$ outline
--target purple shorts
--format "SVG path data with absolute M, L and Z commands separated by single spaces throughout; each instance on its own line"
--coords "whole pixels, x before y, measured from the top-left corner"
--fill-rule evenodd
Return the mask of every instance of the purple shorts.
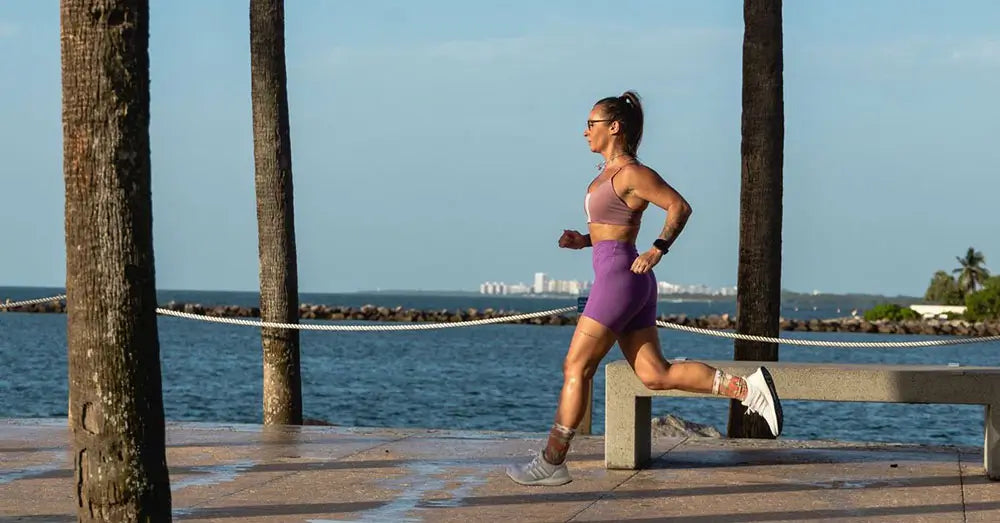
M 653 270 L 643 274 L 632 273 L 631 264 L 639 256 L 634 244 L 615 241 L 599 241 L 593 247 L 593 264 L 595 279 L 582 314 L 600 323 L 611 330 L 617 335 L 655 325 L 657 309 L 657 287 Z

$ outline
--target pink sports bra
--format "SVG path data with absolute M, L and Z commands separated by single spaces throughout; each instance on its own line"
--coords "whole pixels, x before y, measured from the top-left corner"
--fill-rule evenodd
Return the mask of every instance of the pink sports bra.
M 636 226 L 640 224 L 642 211 L 629 208 L 625 201 L 616 193 L 612 182 L 617 172 L 607 180 L 601 183 L 592 191 L 587 193 L 585 200 L 585 208 L 588 223 L 600 223 L 618 225 Z

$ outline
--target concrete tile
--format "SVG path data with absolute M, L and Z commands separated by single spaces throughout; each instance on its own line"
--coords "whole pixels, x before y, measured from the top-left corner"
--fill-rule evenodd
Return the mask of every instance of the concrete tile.
M 993 522 L 1000 521 L 1000 481 L 992 481 L 987 478 L 983 467 L 983 452 L 981 448 L 963 448 L 959 449 L 961 456 L 961 464 L 963 491 L 963 499 L 967 522 Z
M 515 485 L 503 474 L 503 466 L 537 448 L 537 442 L 522 438 L 500 439 L 469 438 L 453 434 L 441 434 L 390 442 L 373 449 L 319 466 L 306 468 L 267 485 L 268 498 L 280 498 L 282 503 L 261 504 L 255 488 L 240 492 L 198 507 L 184 516 L 202 518 L 238 518 L 245 521 L 286 521 L 301 520 L 324 521 L 436 521 L 502 518 L 521 495 L 516 493 Z M 596 463 L 595 449 L 602 448 L 603 440 L 581 441 L 575 454 Z M 504 498 L 495 512 L 490 505 L 467 506 L 468 501 L 484 493 Z M 563 521 L 572 515 L 572 507 L 555 507 Z M 532 508 L 531 499 L 522 499 L 523 503 Z
M 906 450 L 893 451 L 860 449 L 839 445 L 836 451 L 827 448 L 821 443 L 815 448 L 788 447 L 781 442 L 761 443 L 703 442 L 689 440 L 632 478 L 579 516 L 574 521 L 770 521 L 825 519 L 868 521 L 886 520 L 951 521 L 962 516 L 961 495 L 955 461 L 949 463 L 947 452 L 923 461 L 914 458 L 921 454 Z
M 253 425 L 168 424 L 167 441 L 175 519 L 202 521 L 313 521 L 625 521 L 773 521 L 831 519 L 842 521 L 956 521 L 966 515 L 973 521 L 1000 521 L 1000 483 L 987 481 L 982 473 L 981 450 L 857 443 L 687 438 L 654 438 L 652 466 L 640 471 L 605 470 L 602 437 L 577 437 L 570 450 L 569 465 L 574 481 L 561 487 L 522 487 L 506 478 L 505 465 L 527 459 L 544 444 L 545 434 L 320 427 L 268 429 Z M 0 421 L 0 521 L 75 521 L 68 433 L 63 422 Z
M 309 427 L 276 429 L 257 426 L 232 426 L 201 424 L 169 424 L 167 430 L 167 460 L 170 473 L 173 508 L 182 515 L 183 509 L 264 484 L 316 464 L 311 458 L 295 461 L 301 455 L 320 456 L 334 460 L 362 451 L 380 443 L 392 441 L 408 436 L 384 430 L 381 436 L 368 435 L 365 431 L 332 429 L 320 430 Z M 2 426 L 0 443 L 6 448 L 0 468 L 0 516 L 34 516 L 68 517 L 75 520 L 75 500 L 72 475 L 72 460 L 69 450 L 69 431 L 53 425 Z M 61 440 L 62 451 L 34 450 L 20 438 L 33 431 L 47 444 L 41 448 L 47 449 Z M 24 499 L 34 499 L 26 511 Z

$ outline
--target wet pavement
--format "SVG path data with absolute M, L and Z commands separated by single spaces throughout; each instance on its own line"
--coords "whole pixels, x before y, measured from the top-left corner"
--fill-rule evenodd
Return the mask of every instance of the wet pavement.
M 605 469 L 602 436 L 576 437 L 568 459 L 574 481 L 561 487 L 524 487 L 511 482 L 503 472 L 506 465 L 527 460 L 543 444 L 544 434 L 307 426 L 272 428 L 249 424 L 168 423 L 167 453 L 175 521 L 324 522 L 342 521 L 443 522 L 539 521 L 544 522 L 664 521 L 707 522 L 825 520 L 856 521 L 1000 521 L 1000 482 L 988 482 L 983 473 L 981 448 L 919 446 L 811 441 L 730 440 L 707 438 L 653 438 L 653 463 L 639 471 Z M 69 434 L 65 419 L 37 420 L 0 420 L 0 521 L 47 522 L 76 521 Z

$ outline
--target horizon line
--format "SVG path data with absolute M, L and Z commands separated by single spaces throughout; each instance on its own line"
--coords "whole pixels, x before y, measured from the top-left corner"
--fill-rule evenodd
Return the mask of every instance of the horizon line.
M 521 295 L 484 294 L 475 289 L 385 289 L 378 288 L 374 289 L 344 290 L 335 291 L 323 290 L 298 290 L 299 294 L 369 294 L 392 293 L 454 293 L 471 294 L 494 297 L 518 297 L 533 296 L 529 294 Z M 811 291 L 803 292 L 782 288 L 780 292 L 785 293 L 814 296 L 867 296 L 891 298 L 906 298 L 922 300 L 921 296 L 901 294 L 888 294 L 865 292 L 848 292 L 844 293 L 822 292 L 815 294 Z M 155 292 L 211 292 L 234 293 L 252 293 L 259 294 L 259 289 L 204 289 L 182 288 L 157 288 Z M 64 286 L 24 285 L 0 285 L 0 289 L 50 289 L 66 291 Z M 722 298 L 735 298 L 735 294 L 730 296 L 718 296 Z M 696 293 L 675 293 L 682 294 L 703 295 Z M 567 293 L 566 296 L 576 296 Z M 558 293 L 544 293 L 548 294 L 560 294 Z

